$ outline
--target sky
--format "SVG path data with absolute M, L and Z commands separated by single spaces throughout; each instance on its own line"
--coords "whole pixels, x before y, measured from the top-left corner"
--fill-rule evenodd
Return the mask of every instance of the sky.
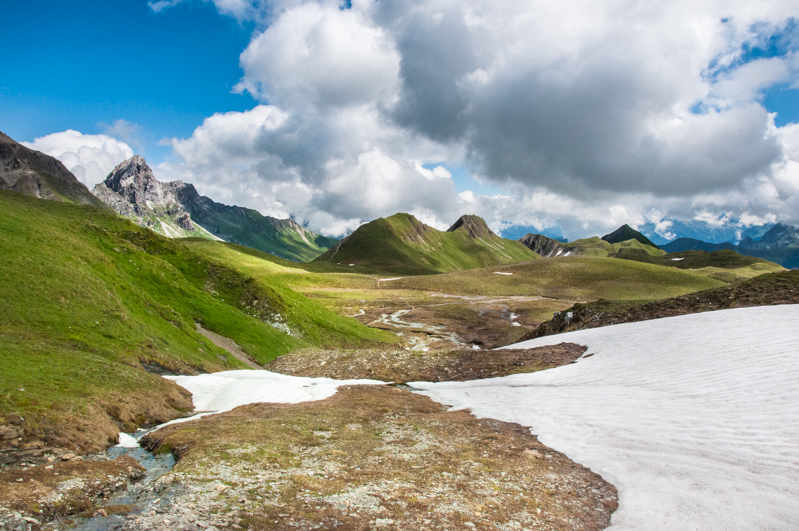
M 575 238 L 609 232 L 623 223 L 649 228 L 668 240 L 686 223 L 729 232 L 773 222 L 799 223 L 799 5 L 795 1 L 673 0 L 668 2 L 621 0 L 507 1 L 469 0 L 139 0 L 63 2 L 36 0 L 6 3 L 0 27 L 0 132 L 59 159 L 91 188 L 117 164 L 137 152 L 145 157 L 161 181 L 185 180 L 216 201 L 254 208 L 266 215 L 292 218 L 323 234 L 341 237 L 371 219 L 405 211 L 442 230 L 464 214 L 478 214 L 500 233 L 539 232 Z

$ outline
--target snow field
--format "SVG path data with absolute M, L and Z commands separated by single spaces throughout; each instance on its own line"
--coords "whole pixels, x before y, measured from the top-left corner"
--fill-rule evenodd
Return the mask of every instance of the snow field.
M 588 346 L 588 352 L 578 363 L 537 373 L 467 382 L 409 384 L 439 402 L 471 410 L 475 415 L 528 425 L 542 442 L 600 474 L 619 489 L 620 507 L 613 516 L 611 530 L 664 530 L 799 529 L 799 305 L 725 310 L 593 329 L 536 339 L 506 348 L 524 348 L 570 342 Z

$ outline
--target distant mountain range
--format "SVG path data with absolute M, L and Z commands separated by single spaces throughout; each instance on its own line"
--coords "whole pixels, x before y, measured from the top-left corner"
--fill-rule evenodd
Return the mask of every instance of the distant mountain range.
M 446 231 L 440 231 L 421 222 L 410 214 L 400 213 L 386 218 L 380 218 L 361 226 L 349 236 L 343 239 L 316 260 L 349 265 L 400 274 L 429 274 L 448 271 L 477 268 L 538 259 L 537 255 L 519 242 L 502 238 L 493 233 L 481 217 L 470 215 L 463 216 Z
M 721 249 L 728 249 L 733 250 L 742 255 L 753 256 L 774 262 L 791 269 L 799 268 L 799 228 L 782 224 L 775 224 L 757 239 L 748 236 L 743 238 L 738 245 L 727 243 L 715 244 L 689 238 L 680 238 L 664 246 L 663 249 L 669 252 L 675 252 L 691 250 L 715 251 Z
M 562 257 L 580 255 L 617 258 L 682 269 L 691 269 L 707 267 L 732 268 L 752 266 L 756 264 L 763 268 L 773 268 L 778 266 L 767 262 L 778 262 L 769 258 L 762 258 L 742 252 L 736 252 L 737 248 L 731 244 L 712 244 L 691 239 L 683 238 L 673 244 L 659 248 L 639 232 L 627 225 L 623 225 L 611 233 L 600 238 L 594 237 L 563 243 L 539 234 L 527 234 L 518 241 L 543 257 Z M 793 233 L 789 231 L 779 231 L 779 241 L 788 241 Z
M 334 245 L 337 240 L 316 234 L 290 219 L 282 220 L 262 215 L 255 210 L 218 203 L 198 193 L 193 185 L 182 181 L 163 183 L 158 181 L 144 159 L 137 155 L 120 164 L 108 175 L 104 182 L 95 186 L 93 193 L 120 214 L 160 234 L 170 237 L 198 237 L 223 240 L 241 244 L 284 258 L 296 261 L 308 261 L 320 255 Z

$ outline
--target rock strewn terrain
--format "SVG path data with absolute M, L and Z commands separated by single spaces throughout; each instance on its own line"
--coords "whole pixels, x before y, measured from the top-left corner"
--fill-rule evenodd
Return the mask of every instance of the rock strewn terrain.
M 522 426 L 486 419 L 476 419 L 466 411 L 451 412 L 425 397 L 392 387 L 357 386 L 342 388 L 330 399 L 300 404 L 254 404 L 185 424 L 172 425 L 147 436 L 150 449 L 169 448 L 180 458 L 177 467 L 159 480 L 157 488 L 178 493 L 125 522 L 123 530 L 175 529 L 332 529 L 363 530 L 436 529 L 459 530 L 571 529 L 590 530 L 605 528 L 618 503 L 615 489 L 597 475 L 544 446 Z
M 559 345 L 530 349 L 485 351 L 481 350 L 435 351 L 421 353 L 405 350 L 388 351 L 384 350 L 336 351 L 304 350 L 280 357 L 265 366 L 266 370 L 294 376 L 325 377 L 337 379 L 355 379 L 366 378 L 398 383 L 418 381 L 463 381 L 538 371 L 572 363 L 585 353 L 585 347 L 573 344 L 564 343 Z
M 53 522 L 71 516 L 90 516 L 100 510 L 107 514 L 130 509 L 116 506 L 99 509 L 102 504 L 115 493 L 125 489 L 143 477 L 142 468 L 133 458 L 125 456 L 112 460 L 107 460 L 101 456 L 94 456 L 85 460 L 72 454 L 64 454 L 60 457 L 49 456 L 49 463 L 11 470 L 0 471 L 0 529 L 39 529 L 49 522 Z

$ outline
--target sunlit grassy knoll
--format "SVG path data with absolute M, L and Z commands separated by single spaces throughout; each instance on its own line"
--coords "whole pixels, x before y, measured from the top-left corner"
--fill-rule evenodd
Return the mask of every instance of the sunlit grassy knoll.
M 521 264 L 448 273 L 431 277 L 407 277 L 393 282 L 395 288 L 438 290 L 446 293 L 470 295 L 535 295 L 571 300 L 622 299 L 652 299 L 669 297 L 723 285 L 720 281 L 692 272 L 637 262 L 612 258 L 580 257 L 559 257 Z
M 567 243 L 561 245 L 568 249 L 573 249 L 575 253 L 587 256 L 604 257 L 612 256 L 618 253 L 622 250 L 638 250 L 644 252 L 649 256 L 656 257 L 666 254 L 666 252 L 658 248 L 647 245 L 633 239 L 613 244 L 607 242 L 596 236 L 594 237 L 577 240 Z
M 298 291 L 303 291 L 323 288 L 368 289 L 376 286 L 379 276 L 355 273 L 352 268 L 323 262 L 299 263 L 292 262 L 252 249 L 232 243 L 214 242 L 192 238 L 181 241 L 192 250 L 206 257 L 215 259 L 244 274 L 261 280 L 271 285 L 279 285 Z

